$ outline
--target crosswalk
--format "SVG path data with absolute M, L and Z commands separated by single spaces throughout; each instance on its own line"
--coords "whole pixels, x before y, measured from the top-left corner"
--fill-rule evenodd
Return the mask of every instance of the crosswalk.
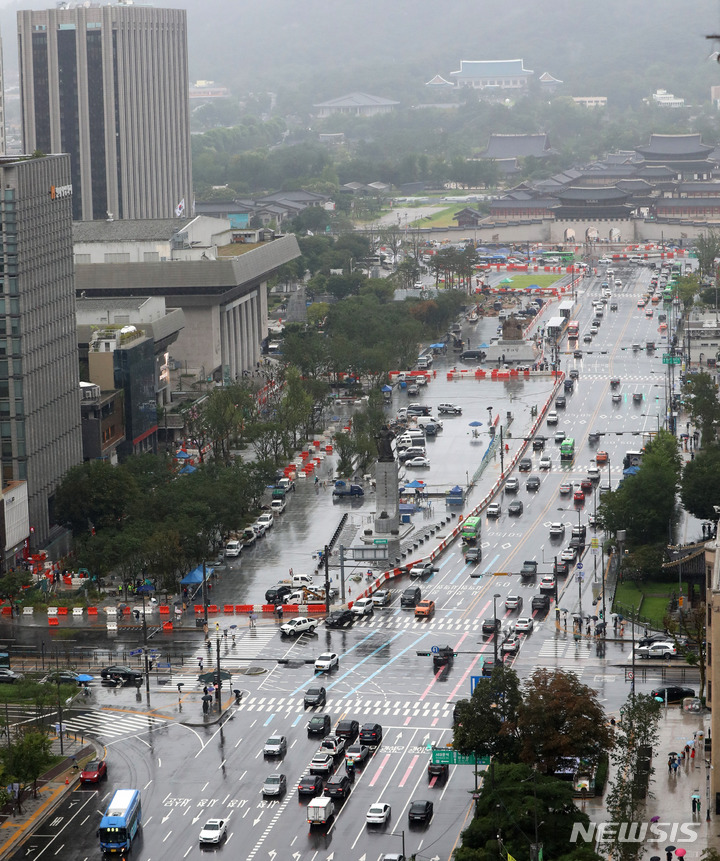
M 63 719 L 63 727 L 72 733 L 84 735 L 97 736 L 104 740 L 112 740 L 131 735 L 135 735 L 160 729 L 167 725 L 168 719 L 163 717 L 111 710 L 90 710 L 82 713 L 74 713 L 69 717 Z
M 316 711 L 333 714 L 364 715 L 367 719 L 380 717 L 389 718 L 416 718 L 427 719 L 444 718 L 453 710 L 453 702 L 435 701 L 402 700 L 387 698 L 334 697 L 330 695 L 324 706 Z M 240 711 L 272 715 L 299 716 L 298 721 L 311 717 L 313 710 L 305 710 L 302 696 L 273 697 L 257 696 L 249 696 L 236 708 Z

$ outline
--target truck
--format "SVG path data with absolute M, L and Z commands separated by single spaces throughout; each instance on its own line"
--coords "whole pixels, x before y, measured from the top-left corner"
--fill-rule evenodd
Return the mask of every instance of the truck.
M 311 800 L 307 807 L 307 820 L 310 826 L 325 826 L 335 814 L 335 805 L 333 799 L 328 797 L 316 797 Z
M 531 560 L 527 560 L 523 562 L 520 574 L 522 578 L 530 578 L 535 577 L 537 573 L 538 565 L 537 561 Z
M 364 496 L 364 489 L 359 485 L 355 484 L 351 484 L 348 486 L 335 487 L 333 491 L 333 498 L 360 497 Z

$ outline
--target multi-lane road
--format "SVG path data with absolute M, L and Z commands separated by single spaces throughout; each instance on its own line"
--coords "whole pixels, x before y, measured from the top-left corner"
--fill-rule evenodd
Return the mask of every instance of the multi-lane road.
M 648 269 L 622 269 L 623 288 L 612 288 L 617 312 L 606 310 L 599 332 L 587 346 L 581 342 L 593 318 L 592 299 L 600 299 L 600 277 L 581 281 L 578 299 L 582 357 L 576 359 L 563 342 L 562 369 L 580 373 L 556 427 L 577 440 L 574 462 L 561 466 L 553 427 L 546 430 L 552 469 L 539 470 L 540 451 L 527 451 L 541 482 L 538 491 L 525 490 L 525 474 L 519 474 L 523 515 L 508 517 L 509 496 L 499 492 L 500 518 L 483 520 L 481 575 L 465 562 L 458 542 L 439 559 L 437 572 L 421 583 L 423 596 L 436 601 L 435 617 L 421 621 L 399 606 L 399 593 L 409 582 L 402 578 L 393 583 L 393 603 L 344 631 L 325 630 L 290 641 L 281 639 L 274 624 L 236 631 L 236 643 L 222 640 L 222 659 L 244 696 L 217 724 L 203 728 L 197 702 L 167 692 L 175 685 L 153 686 L 149 697 L 138 703 L 131 692 L 96 692 L 95 707 L 69 717 L 70 728 L 96 734 L 107 746 L 111 778 L 96 791 L 76 791 L 16 857 L 76 859 L 98 855 L 95 829 L 113 788 L 131 786 L 143 790 L 144 826 L 132 853 L 140 859 L 194 859 L 211 850 L 221 858 L 374 861 L 386 853 L 419 853 L 424 858 L 448 859 L 470 814 L 474 778 L 470 766 L 452 766 L 446 783 L 429 782 L 427 772 L 431 746 L 445 747 L 452 739 L 452 705 L 470 694 L 471 681 L 495 648 L 491 637 L 482 636 L 481 624 L 497 610 L 505 637 L 518 615 L 528 616 L 541 574 L 550 572 L 554 556 L 567 545 L 573 525 L 585 523 L 594 506 L 594 493 L 580 506 L 558 492 L 562 482 L 584 479 L 598 449 L 608 451 L 610 465 L 602 469 L 601 483 L 619 483 L 625 451 L 641 448 L 641 433 L 656 430 L 665 413 L 662 344 L 656 316 L 649 320 L 637 305 L 651 278 Z M 307 736 L 306 723 L 313 710 L 303 708 L 303 693 L 315 679 L 311 661 L 323 650 L 340 654 L 339 667 L 318 681 L 327 688 L 326 711 L 334 722 L 346 718 L 380 723 L 384 739 L 358 774 L 351 791 L 328 830 L 310 831 L 296 788 L 320 742 Z M 465 407 L 462 423 L 447 419 L 444 438 L 434 441 L 429 482 L 458 481 L 476 465 L 466 418 L 510 406 L 518 415 L 518 428 L 529 423 L 530 405 L 544 402 L 553 390 L 550 380 L 513 381 L 503 393 L 498 382 L 445 381 L 443 360 L 438 361 L 438 375 L 425 396 L 431 404 L 451 400 Z M 554 603 L 549 613 L 535 616 L 534 628 L 511 661 L 523 678 L 539 666 L 570 669 L 596 690 L 609 712 L 618 708 L 627 695 L 624 672 L 630 644 L 611 641 L 601 657 L 592 638 L 577 640 L 556 621 Z M 559 582 L 559 606 L 570 613 L 590 613 L 601 579 L 601 561 L 588 546 L 578 566 Z M 237 566 L 237 588 L 254 595 L 275 583 L 263 576 L 262 554 Z M 295 501 L 295 531 L 313 523 L 314 504 L 327 513 L 333 505 L 308 486 Z M 208 817 L 229 818 L 228 841 L 214 850 L 200 849 L 199 828 Z M 273 570 L 299 565 L 280 523 L 272 540 Z M 265 777 L 274 770 L 287 775 L 288 791 L 279 801 L 263 801 L 260 790 Z M 409 826 L 406 810 L 415 798 L 434 802 L 434 817 L 426 827 Z M 430 658 L 416 654 L 447 643 L 458 653 L 452 666 L 435 674 Z M 389 825 L 371 830 L 365 826 L 365 813 L 373 802 L 385 801 L 393 808 Z M 287 736 L 288 752 L 278 763 L 263 759 L 263 743 L 273 733 Z M 538 560 L 538 580 L 522 584 L 517 574 L 524 559 Z M 550 522 L 566 523 L 565 539 L 556 543 L 549 538 Z M 505 610 L 505 598 L 512 593 L 524 597 L 522 612 Z M 236 672 L 254 661 L 265 669 L 260 675 L 241 676 Z M 611 403 L 610 378 L 621 378 L 620 403 Z M 632 352 L 633 343 L 657 342 L 657 353 Z M 476 494 L 492 486 L 500 467 L 495 463 Z M 604 434 L 597 445 L 588 442 L 590 431 Z M 196 682 L 182 673 L 181 677 L 191 689 Z M 187 655 L 192 666 L 202 651 Z

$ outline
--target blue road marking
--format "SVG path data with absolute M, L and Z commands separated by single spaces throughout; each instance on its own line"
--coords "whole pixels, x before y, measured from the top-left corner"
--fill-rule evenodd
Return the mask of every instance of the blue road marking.
M 273 714 L 270 715 L 263 725 L 264 726 L 268 726 L 273 720 L 275 716 L 274 712 Z
M 363 638 L 344 653 L 340 653 L 339 655 L 340 661 L 355 650 L 361 647 L 371 638 L 377 636 L 377 631 L 373 629 Z M 332 683 L 326 685 L 326 689 L 329 690 L 341 679 L 347 675 L 352 671 L 348 671 L 334 680 Z M 302 685 L 293 691 L 291 695 L 296 695 L 304 690 L 307 686 L 307 682 Z M 366 658 L 357 665 L 358 666 L 366 660 L 368 659 Z M 387 643 L 385 644 L 379 648 L 384 648 Z M 372 653 L 375 654 L 379 649 Z M 313 679 L 317 678 L 316 674 Z M 399 634 L 394 635 L 399 637 Z
M 493 568 L 495 562 L 499 559 L 500 554 L 496 554 L 495 556 L 486 567 L 483 572 L 483 574 L 485 574 Z
M 397 654 L 360 683 L 342 697 L 347 698 L 354 694 L 364 685 L 371 681 L 377 675 L 401 657 L 407 652 L 414 649 L 425 639 L 430 636 L 436 637 L 434 633 L 429 632 L 422 635 L 413 643 L 408 646 Z
M 294 727 L 305 717 L 305 713 L 300 713 L 297 717 L 291 726 Z

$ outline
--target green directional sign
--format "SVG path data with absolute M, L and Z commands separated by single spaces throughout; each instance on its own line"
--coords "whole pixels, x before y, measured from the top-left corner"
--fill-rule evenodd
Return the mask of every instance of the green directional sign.
M 662 358 L 663 364 L 668 365 L 680 365 L 682 362 L 682 356 L 674 356 L 670 354 L 663 354 Z
M 434 749 L 432 753 L 432 764 L 463 765 L 489 765 L 490 761 L 490 756 L 479 756 L 477 757 L 473 754 L 462 754 L 453 749 L 444 749 L 442 750 Z
M 376 545 L 387 545 L 388 543 L 388 539 L 384 539 L 377 538 L 373 539 L 373 544 Z

